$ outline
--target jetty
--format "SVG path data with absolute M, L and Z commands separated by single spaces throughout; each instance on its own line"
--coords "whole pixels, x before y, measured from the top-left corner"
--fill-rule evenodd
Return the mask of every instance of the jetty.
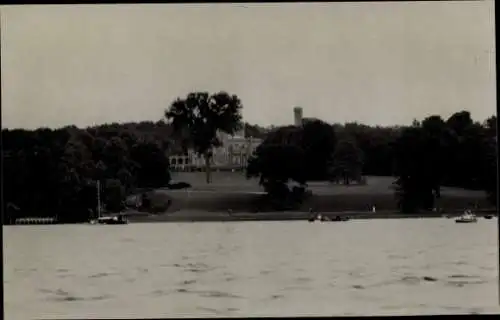
M 57 224 L 58 222 L 56 218 L 52 217 L 24 217 L 22 218 L 18 218 L 16 219 L 14 224 L 17 225 L 32 225 L 51 224 Z

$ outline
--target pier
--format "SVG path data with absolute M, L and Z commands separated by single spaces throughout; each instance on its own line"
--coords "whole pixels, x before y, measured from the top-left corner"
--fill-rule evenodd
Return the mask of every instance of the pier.
M 20 218 L 16 219 L 14 224 L 19 225 L 30 225 L 49 224 L 56 224 L 58 219 L 51 217 L 44 218 L 40 217 L 26 217 L 24 218 Z

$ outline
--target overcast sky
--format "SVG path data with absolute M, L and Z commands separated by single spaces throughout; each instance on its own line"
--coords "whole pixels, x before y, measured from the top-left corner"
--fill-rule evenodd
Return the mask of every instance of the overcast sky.
M 257 4 L 191 4 L 16 6 L 1 7 L 2 127 L 58 127 L 73 124 L 81 127 L 95 124 L 162 119 L 164 110 L 172 100 L 195 90 L 215 92 L 221 90 L 236 94 L 242 99 L 244 121 L 261 125 L 293 123 L 293 106 L 303 106 L 305 117 L 317 117 L 329 122 L 356 121 L 373 125 L 410 124 L 413 118 L 421 119 L 431 114 L 439 114 L 446 118 L 456 111 L 469 109 L 474 119 L 481 121 L 496 113 L 496 87 L 493 1 L 373 3 Z

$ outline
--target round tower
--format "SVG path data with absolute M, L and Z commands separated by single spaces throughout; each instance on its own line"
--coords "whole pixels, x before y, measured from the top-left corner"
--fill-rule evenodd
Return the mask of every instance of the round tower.
M 294 125 L 296 126 L 300 126 L 302 125 L 303 111 L 302 107 L 296 107 L 292 110 L 294 110 Z

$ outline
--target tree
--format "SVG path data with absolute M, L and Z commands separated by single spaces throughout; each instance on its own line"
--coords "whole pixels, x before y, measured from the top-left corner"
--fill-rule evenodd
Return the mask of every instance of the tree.
M 61 222 L 86 222 L 97 206 L 96 181 L 101 181 L 104 205 L 109 209 L 119 210 L 119 204 L 127 193 L 134 192 L 138 181 L 142 184 L 156 187 L 168 184 L 170 178 L 167 157 L 164 151 L 168 144 L 169 137 L 164 137 L 170 126 L 164 123 L 146 122 L 137 124 L 132 123 L 105 125 L 84 129 L 70 126 L 55 130 L 43 128 L 32 131 L 24 130 L 2 130 L 3 149 L 2 156 L 4 167 L 4 218 L 12 222 L 18 217 L 31 216 L 57 216 Z M 141 156 L 131 155 L 134 146 L 139 146 Z M 112 204 L 108 204 L 106 194 L 114 194 Z M 113 186 L 111 193 L 107 191 L 106 185 Z
M 139 188 L 156 188 L 166 186 L 170 182 L 171 178 L 169 170 L 169 163 L 167 158 L 159 143 L 152 141 L 142 141 L 137 143 L 132 147 L 131 154 L 131 160 L 137 164 L 136 179 L 136 183 Z
M 423 129 L 421 127 L 413 126 L 404 129 L 401 135 L 394 144 L 396 159 L 396 163 L 395 172 L 397 177 L 395 195 L 399 206 L 403 212 L 416 212 L 422 209 L 431 209 L 434 205 L 434 201 L 433 190 L 435 190 L 436 178 L 433 174 L 434 170 L 432 169 L 433 159 L 426 151 L 425 145 L 426 139 Z
M 486 135 L 491 138 L 495 138 L 497 133 L 497 121 L 498 121 L 496 116 L 492 116 L 485 120 L 483 127 L 484 126 L 486 130 Z
M 242 104 L 239 98 L 235 95 L 231 95 L 225 92 L 221 92 L 210 95 L 208 92 L 194 92 L 188 94 L 185 99 L 176 99 L 165 112 L 166 119 L 171 121 L 173 131 L 176 137 L 182 141 L 183 149 L 190 147 L 194 149 L 194 151 L 205 159 L 206 175 L 207 184 L 211 182 L 210 171 L 210 165 L 212 158 L 213 148 L 221 146 L 221 142 L 217 136 L 218 132 L 223 132 L 229 134 L 234 134 L 241 126 L 242 115 L 241 114 Z
M 120 211 L 123 207 L 123 201 L 125 197 L 125 189 L 120 180 L 116 179 L 106 179 L 103 190 L 103 201 L 104 205 L 107 210 L 112 212 L 116 212 Z
M 308 180 L 325 180 L 328 174 L 329 166 L 337 144 L 337 140 L 335 132 L 331 125 L 323 121 L 316 119 L 309 119 L 305 121 L 302 128 L 302 137 L 301 146 L 304 150 L 306 159 L 306 167 L 308 170 Z
M 335 131 L 331 125 L 318 119 L 307 119 L 302 126 L 284 126 L 276 129 L 268 134 L 262 143 L 264 145 L 293 145 L 303 150 L 305 159 L 304 169 L 307 180 L 326 180 L 328 172 L 328 165 L 331 161 L 332 154 L 335 149 L 336 141 L 337 141 Z
M 452 148 L 452 136 L 449 129 L 443 119 L 440 116 L 434 115 L 423 120 L 421 128 L 422 138 L 422 148 L 425 153 L 428 164 L 428 168 L 427 168 L 433 187 L 435 197 L 439 199 L 441 195 L 440 188 L 447 174 L 446 167 L 451 160 Z
M 288 186 L 289 181 L 293 181 L 299 184 L 301 189 L 305 190 L 307 178 L 305 169 L 305 155 L 304 150 L 297 146 L 289 144 L 262 144 L 257 148 L 255 153 L 249 160 L 246 174 L 248 179 L 258 177 L 259 183 L 270 196 L 282 204 L 286 202 L 290 194 L 290 190 Z M 301 199 L 290 199 L 293 201 Z
M 351 180 L 359 180 L 362 174 L 363 160 L 363 155 L 361 151 L 354 140 L 348 139 L 350 140 L 340 140 L 333 155 L 331 164 L 329 168 L 329 173 L 330 179 L 334 179 L 336 180 L 340 178 L 344 181 L 344 184 L 348 185 Z

